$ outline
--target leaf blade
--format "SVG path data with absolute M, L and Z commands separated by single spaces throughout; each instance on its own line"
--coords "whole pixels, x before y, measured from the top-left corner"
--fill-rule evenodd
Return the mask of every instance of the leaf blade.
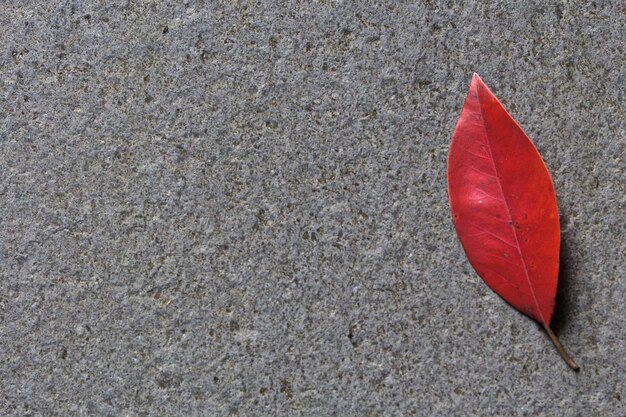
M 534 145 L 476 73 L 475 73 L 454 132 L 448 158 L 448 190 L 455 228 L 470 263 L 487 285 L 512 306 L 548 327 L 553 314 L 558 274 L 560 235 L 556 198 L 552 181 L 545 165 Z

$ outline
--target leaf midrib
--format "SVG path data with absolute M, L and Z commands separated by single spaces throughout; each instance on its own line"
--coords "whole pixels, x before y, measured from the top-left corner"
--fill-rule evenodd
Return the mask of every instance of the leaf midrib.
M 487 131 L 481 103 L 480 98 L 479 86 L 476 84 L 476 96 L 479 108 L 479 113 L 481 118 L 484 135 L 486 140 L 489 153 L 489 158 L 492 164 L 494 171 L 496 174 L 496 180 L 507 212 L 509 224 L 513 226 L 513 221 L 509 205 L 504 192 L 492 152 L 491 145 Z M 548 325 L 544 317 L 535 294 L 529 274 L 527 265 L 520 247 L 519 240 L 514 226 L 513 229 L 513 234 L 515 238 L 515 246 L 521 259 L 526 279 L 538 313 L 543 325 Z

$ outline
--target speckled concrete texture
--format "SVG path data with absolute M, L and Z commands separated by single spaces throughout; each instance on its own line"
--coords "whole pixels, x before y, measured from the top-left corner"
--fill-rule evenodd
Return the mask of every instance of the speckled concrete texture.
M 512 416 L 623 417 L 626 364 L 625 252 L 626 182 L 624 167 L 626 128 L 624 117 L 626 10 L 622 1 L 532 1 L 292 2 L 103 0 L 0 2 L 0 416 Z M 472 271 L 457 240 L 449 216 L 445 177 L 447 148 L 473 71 L 480 75 L 535 142 L 553 176 L 560 206 L 563 244 L 562 267 L 555 330 L 583 369 L 577 374 L 566 367 L 542 330 L 492 293 Z

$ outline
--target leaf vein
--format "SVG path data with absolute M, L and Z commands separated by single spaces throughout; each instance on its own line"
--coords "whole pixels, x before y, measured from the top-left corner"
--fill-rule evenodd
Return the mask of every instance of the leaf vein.
M 474 237 L 487 234 L 488 235 L 490 235 L 501 242 L 513 248 L 517 249 L 517 247 L 501 238 L 494 233 L 489 231 L 483 231 L 481 232 L 467 237 Z
M 483 159 L 489 160 L 489 157 L 472 152 L 469 149 L 465 148 L 463 149 L 469 154 L 477 157 Z
M 467 166 L 471 169 L 472 169 L 477 172 L 483 175 L 488 177 L 495 178 L 497 179 L 498 177 L 492 174 L 490 174 L 479 169 L 470 165 Z

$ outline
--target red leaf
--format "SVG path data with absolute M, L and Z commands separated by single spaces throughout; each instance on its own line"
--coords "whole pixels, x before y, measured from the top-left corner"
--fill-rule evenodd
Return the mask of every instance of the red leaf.
M 448 191 L 455 228 L 470 263 L 487 285 L 512 306 L 542 324 L 566 361 L 574 369 L 578 368 L 562 347 L 549 327 L 553 313 L 558 279 L 560 232 L 555 192 L 549 173 L 537 150 L 523 131 L 479 77 L 475 73 L 453 135 L 448 158 Z

